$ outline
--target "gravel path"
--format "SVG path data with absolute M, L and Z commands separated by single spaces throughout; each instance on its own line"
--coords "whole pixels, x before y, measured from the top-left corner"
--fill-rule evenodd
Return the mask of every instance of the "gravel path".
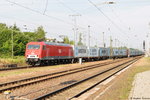
M 150 71 L 145 71 L 147 72 L 143 72 L 136 75 L 135 80 L 133 83 L 133 87 L 130 94 L 129 99 L 130 100 L 150 100 Z

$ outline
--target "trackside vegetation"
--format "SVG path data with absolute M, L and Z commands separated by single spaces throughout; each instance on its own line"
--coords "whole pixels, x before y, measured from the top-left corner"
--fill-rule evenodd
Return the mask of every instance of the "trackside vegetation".
M 0 23 L 0 57 L 3 58 L 10 57 L 12 52 L 11 53 L 12 47 L 12 43 L 13 41 L 14 51 L 13 49 L 14 53 L 14 56 L 24 56 L 25 51 L 25 47 L 28 42 L 33 41 L 45 41 L 46 38 L 45 37 L 46 32 L 44 30 L 42 26 L 40 26 L 36 29 L 35 30 L 34 32 L 22 32 L 16 25 L 15 23 L 13 26 L 7 26 L 6 24 Z
M 6 57 L 0 58 L 0 65 L 11 64 L 17 64 L 18 66 L 22 66 L 27 65 L 25 61 L 25 57 L 23 56 L 15 56 L 13 59 L 11 58 Z
M 25 63 L 25 59 L 24 57 L 26 45 L 27 43 L 32 41 L 36 42 L 45 41 L 57 42 L 57 40 L 55 39 L 51 40 L 51 39 L 46 38 L 46 33 L 43 27 L 41 26 L 37 27 L 33 32 L 23 32 L 19 29 L 20 28 L 15 25 L 17 24 L 15 24 L 11 26 L 9 26 L 4 23 L 0 23 L 0 64 L 9 64 L 16 63 L 20 65 L 24 65 Z M 62 38 L 63 39 L 63 43 L 72 44 L 73 46 L 74 42 L 75 41 L 69 40 L 69 38 L 67 36 Z M 14 55 L 13 59 L 11 58 L 12 54 L 12 44 L 13 46 L 13 55 Z

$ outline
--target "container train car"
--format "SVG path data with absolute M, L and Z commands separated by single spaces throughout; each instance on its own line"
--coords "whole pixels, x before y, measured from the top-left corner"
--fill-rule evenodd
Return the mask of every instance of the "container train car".
M 106 48 L 100 47 L 99 50 L 99 55 L 100 59 L 105 59 L 109 58 L 109 53 L 108 48 Z
M 39 65 L 49 64 L 53 63 L 66 62 L 70 63 L 78 60 L 78 58 L 82 58 L 84 62 L 85 61 L 98 60 L 112 58 L 119 58 L 131 56 L 132 57 L 137 56 L 141 56 L 139 55 L 145 54 L 143 52 L 136 49 L 121 49 L 115 48 L 109 49 L 111 48 L 95 47 L 78 46 L 74 46 L 67 44 L 60 43 L 42 42 L 31 42 L 26 45 L 25 58 L 26 56 L 26 62 L 30 65 L 41 64 Z

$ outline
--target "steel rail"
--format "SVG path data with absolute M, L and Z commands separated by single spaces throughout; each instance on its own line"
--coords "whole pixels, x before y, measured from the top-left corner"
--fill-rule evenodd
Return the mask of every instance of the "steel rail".
M 21 84 L 9 87 L 2 89 L 0 89 L 0 93 L 1 93 L 7 90 L 10 90 L 22 87 L 29 85 L 34 84 L 48 80 L 60 77 L 67 75 L 72 74 L 83 71 L 93 69 L 99 67 L 100 67 L 111 64 L 119 62 L 121 60 L 117 61 L 113 62 L 115 61 L 103 63 L 87 66 L 79 68 L 76 68 L 72 69 L 59 72 L 57 72 L 49 74 L 38 76 L 30 78 L 19 80 L 11 82 L 7 82 L 7 83 L 0 84 L 1 88 L 3 86 L 12 85 L 10 84 L 15 84 L 28 81 L 33 80 L 34 80 L 36 81 Z M 44 77 L 48 77 L 50 78 L 47 78 L 39 80 L 35 80 L 36 79 L 43 78 Z M 57 76 L 51 77 L 49 76 L 56 75 L 58 74 L 61 74 Z M 61 73 L 63 73 L 62 75 Z M 74 72 L 71 72 L 72 71 Z
M 137 58 L 136 60 L 135 60 L 124 67 L 117 71 L 106 77 L 93 85 L 82 91 L 69 99 L 67 100 L 70 100 L 74 98 L 77 98 L 88 91 L 92 89 L 106 80 L 118 73 L 132 64 L 138 60 Z
M 19 67 L 12 67 L 4 68 L 0 68 L 0 71 L 5 71 L 12 70 L 21 69 L 30 68 L 34 68 L 30 66 L 21 66 Z
M 110 68 L 104 71 L 102 71 L 99 73 L 95 75 L 91 76 L 87 78 L 74 83 L 70 85 L 57 90 L 52 92 L 36 98 L 33 100 L 42 100 L 48 98 L 46 97 L 50 97 L 64 91 L 65 90 L 66 90 L 77 85 L 79 85 L 79 84 L 91 79 L 98 76 L 110 71 L 119 67 L 130 62 L 134 61 L 136 59 L 138 58 L 133 59 L 124 63 L 118 65 L 112 68 Z
M 19 82 L 23 82 L 23 81 L 29 81 L 33 79 L 42 78 L 42 77 L 51 76 L 51 75 L 61 74 L 61 73 L 69 72 L 74 70 L 83 69 L 83 68 L 88 68 L 88 67 L 95 67 L 95 66 L 104 66 L 104 65 L 112 64 L 120 61 L 120 60 L 117 61 L 112 61 L 112 62 L 99 63 L 99 64 L 89 65 L 90 66 L 80 67 L 80 68 L 74 68 L 74 69 L 64 70 L 64 71 L 60 71 L 60 72 L 54 72 L 55 73 L 45 74 L 45 75 L 34 76 L 36 77 L 26 78 L 26 79 L 20 79 L 20 80 L 12 81 L 12 82 L 6 82 L 6 83 L 2 83 L 0 84 L 0 87 L 5 86 L 10 84 L 14 84 Z M 121 61 L 122 61 L 122 60 Z
M 35 66 L 27 65 L 29 66 L 24 66 L 12 67 L 5 67 L 7 68 L 4 67 L 0 68 L 0 71 L 4 71 L 13 70 L 17 70 L 18 69 L 19 70 L 20 69 L 33 68 L 46 67 L 50 67 L 45 65 L 46 66 Z M 54 65 L 55 65 L 55 64 L 54 63 Z

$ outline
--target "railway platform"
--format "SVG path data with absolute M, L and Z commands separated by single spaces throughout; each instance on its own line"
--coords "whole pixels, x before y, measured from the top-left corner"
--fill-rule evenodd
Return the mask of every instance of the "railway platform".
M 149 78 L 150 74 L 150 71 L 148 71 L 140 73 L 135 76 L 135 79 L 132 85 L 133 85 L 133 87 L 130 94 L 129 99 L 130 100 L 150 100 L 150 76 Z

